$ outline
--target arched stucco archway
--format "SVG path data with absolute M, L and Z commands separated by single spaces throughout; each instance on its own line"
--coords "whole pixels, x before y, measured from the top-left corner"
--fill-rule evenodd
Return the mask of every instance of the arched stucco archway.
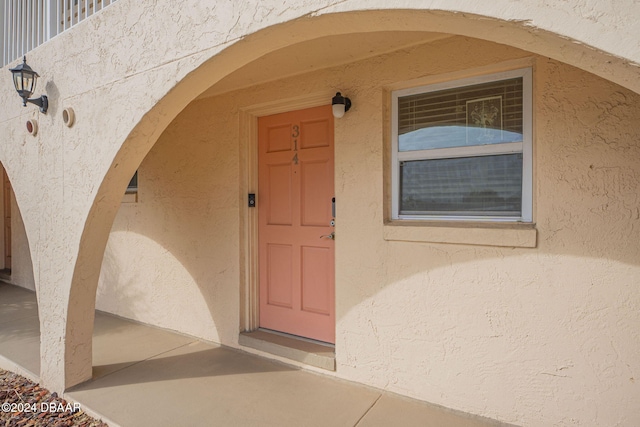
M 548 33 L 532 27 L 526 22 L 511 22 L 459 13 L 422 10 L 346 11 L 312 17 L 306 16 L 260 30 L 219 52 L 205 52 L 192 61 L 183 60 L 180 74 L 185 76 L 176 83 L 163 84 L 161 92 L 167 93 L 151 103 L 151 107 L 137 106 L 144 114 L 127 133 L 126 138 L 121 144 L 96 192 L 81 234 L 68 300 L 65 348 L 59 350 L 62 366 L 56 366 L 64 372 L 64 385 L 60 381 L 60 372 L 45 373 L 47 380 L 61 387 L 68 387 L 91 377 L 91 337 L 96 288 L 100 264 L 110 229 L 124 189 L 131 175 L 166 127 L 188 104 L 206 89 L 242 66 L 272 51 L 297 43 L 329 35 L 377 31 L 430 31 L 469 36 L 508 45 L 551 57 L 594 73 L 608 76 L 611 80 L 638 92 L 637 71 L 621 59 L 574 42 L 560 35 Z

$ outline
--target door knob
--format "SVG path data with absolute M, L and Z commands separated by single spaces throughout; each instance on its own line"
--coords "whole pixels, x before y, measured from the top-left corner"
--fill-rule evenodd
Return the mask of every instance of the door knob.
M 333 232 L 328 235 L 323 235 L 319 237 L 321 238 L 327 238 L 333 240 L 335 240 L 335 232 Z

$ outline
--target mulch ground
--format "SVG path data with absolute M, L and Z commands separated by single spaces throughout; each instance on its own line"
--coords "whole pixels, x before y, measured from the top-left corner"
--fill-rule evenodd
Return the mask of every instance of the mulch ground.
M 88 427 L 108 427 L 108 425 L 85 414 L 79 404 L 58 397 L 57 393 L 52 393 L 20 375 L 0 369 L 0 427 Z

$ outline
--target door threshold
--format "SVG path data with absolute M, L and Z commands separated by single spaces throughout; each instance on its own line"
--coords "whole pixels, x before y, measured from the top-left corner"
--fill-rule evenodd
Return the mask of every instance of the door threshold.
M 240 345 L 299 362 L 312 366 L 331 371 L 335 371 L 335 349 L 334 345 L 282 333 L 263 329 L 259 329 L 255 331 L 239 333 L 239 342 Z

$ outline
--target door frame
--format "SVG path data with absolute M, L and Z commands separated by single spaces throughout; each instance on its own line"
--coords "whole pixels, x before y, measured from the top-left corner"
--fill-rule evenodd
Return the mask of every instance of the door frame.
M 330 104 L 335 91 L 328 90 L 321 92 L 301 95 L 296 97 L 261 103 L 239 108 L 240 180 L 240 316 L 240 332 L 249 332 L 259 328 L 259 291 L 258 230 L 258 204 L 253 208 L 248 207 L 248 194 L 253 193 L 259 200 L 258 187 L 258 117 L 266 116 Z

